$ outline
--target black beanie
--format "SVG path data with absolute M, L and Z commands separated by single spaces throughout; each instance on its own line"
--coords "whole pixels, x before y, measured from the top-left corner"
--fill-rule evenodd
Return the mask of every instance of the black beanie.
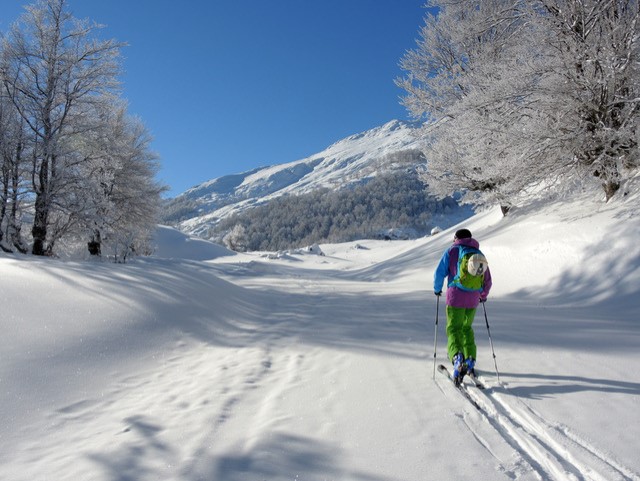
M 458 229 L 460 230 L 456 231 L 455 236 L 456 239 L 460 239 L 471 238 L 472 236 L 471 232 L 467 229 Z

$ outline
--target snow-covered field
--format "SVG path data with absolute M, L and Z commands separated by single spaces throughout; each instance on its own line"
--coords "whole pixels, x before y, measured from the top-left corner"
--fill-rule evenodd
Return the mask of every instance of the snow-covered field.
M 494 289 L 486 307 L 502 385 L 496 377 L 483 311 L 479 309 L 475 323 L 479 352 L 478 364 L 489 390 L 471 390 L 483 410 L 478 412 L 439 373 L 432 379 L 436 300 L 431 287 L 432 272 L 443 250 L 450 244 L 454 228 L 430 238 L 392 242 L 373 241 L 321 246 L 324 256 L 306 252 L 237 255 L 167 228 L 158 229 L 158 256 L 123 265 L 52 260 L 0 254 L 0 479 L 8 481 L 285 480 L 421 481 L 426 480 L 640 480 L 640 300 L 640 198 L 636 193 L 603 204 L 595 193 L 584 193 L 569 201 L 540 202 L 502 217 L 497 209 L 482 213 L 465 223 L 480 241 L 492 269 Z M 440 306 L 437 361 L 445 362 L 444 308 Z

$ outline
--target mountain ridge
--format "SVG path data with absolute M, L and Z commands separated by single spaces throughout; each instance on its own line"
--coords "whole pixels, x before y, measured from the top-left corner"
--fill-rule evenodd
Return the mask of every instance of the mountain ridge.
M 320 152 L 295 161 L 255 168 L 244 172 L 227 175 L 206 181 L 189 189 L 175 198 L 168 201 L 163 221 L 174 225 L 184 232 L 192 235 L 207 236 L 208 231 L 220 221 L 232 215 L 263 204 L 281 196 L 306 194 L 322 188 L 336 191 L 363 182 L 404 162 L 403 153 L 414 152 L 412 164 L 421 157 L 420 148 L 423 141 L 415 135 L 417 124 L 400 120 L 392 120 L 382 125 L 338 140 Z

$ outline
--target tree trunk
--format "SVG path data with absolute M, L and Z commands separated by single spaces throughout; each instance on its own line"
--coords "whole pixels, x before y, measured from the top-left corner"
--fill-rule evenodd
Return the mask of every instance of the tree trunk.
M 49 210 L 46 193 L 44 192 L 38 192 L 36 196 L 35 205 L 35 213 L 32 231 L 33 243 L 32 254 L 40 256 L 46 255 L 46 242 Z
M 93 235 L 91 239 L 88 243 L 88 250 L 91 256 L 101 256 L 101 237 L 99 229 L 95 229 Z
M 2 196 L 0 199 L 0 245 L 4 237 L 4 233 L 2 227 L 6 214 L 6 210 L 8 195 L 8 188 L 7 175 L 3 180 L 3 191 Z
M 32 229 L 33 244 L 32 253 L 39 256 L 47 255 L 47 247 L 46 242 L 49 219 L 50 199 L 49 200 L 50 180 L 49 167 L 54 164 L 54 159 L 50 160 L 47 154 L 49 142 L 45 142 L 45 148 L 44 157 L 38 171 L 38 186 L 36 190 L 35 208 L 34 221 Z M 45 123 L 45 136 L 51 130 L 46 127 L 48 123 Z M 50 133 L 47 138 L 51 137 Z
M 615 194 L 620 188 L 620 182 L 615 180 L 607 180 L 602 184 L 604 189 L 606 198 L 606 202 L 608 202 Z
M 11 182 L 11 211 L 8 220 L 8 236 L 11 243 L 20 253 L 25 254 L 28 252 L 28 247 L 21 237 L 21 220 L 18 219 L 19 193 L 20 179 L 20 166 L 22 162 L 22 155 L 23 147 L 22 135 L 20 135 L 20 139 L 16 148 L 16 161 L 13 167 Z

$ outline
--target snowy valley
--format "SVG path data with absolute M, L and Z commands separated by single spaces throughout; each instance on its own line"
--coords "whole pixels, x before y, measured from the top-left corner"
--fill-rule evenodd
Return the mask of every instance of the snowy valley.
M 26 8 L 17 23 L 2 26 L 0 89 L 0 481 L 640 481 L 640 215 L 640 94 L 639 3 L 624 1 L 465 2 L 431 1 L 412 13 L 408 1 L 363 9 L 363 2 L 255 2 L 251 9 L 238 2 L 202 2 L 195 8 L 159 1 L 151 23 L 145 2 L 41 0 Z M 487 257 L 494 283 L 488 300 L 476 312 L 477 370 L 486 390 L 466 383 L 462 392 L 435 368 L 446 363 L 445 303 L 433 293 L 433 272 L 457 229 L 469 229 Z M 283 156 L 347 132 L 398 117 L 398 100 L 416 124 L 397 120 L 343 139 L 308 157 L 212 179 L 168 200 L 162 175 L 183 186 L 215 164 L 216 172 L 236 172 Z M 97 33 L 111 17 L 121 27 Z
M 465 222 L 489 259 L 495 286 L 486 305 L 501 383 L 497 381 L 482 310 L 477 315 L 478 366 L 488 390 L 471 392 L 483 410 L 476 410 L 442 377 L 432 377 L 436 303 L 431 287 L 433 270 L 457 226 L 431 237 L 405 241 L 364 241 L 320 246 L 324 255 L 303 251 L 239 254 L 168 228 L 158 229 L 156 255 L 126 264 L 64 261 L 0 253 L 0 356 L 0 479 L 20 481 L 46 480 L 144 481 L 149 480 L 343 480 L 380 481 L 484 479 L 499 480 L 640 480 L 637 440 L 640 433 L 640 336 L 638 298 L 640 291 L 640 197 L 636 186 L 604 204 L 600 191 L 586 189 L 569 198 L 538 201 L 502 216 L 498 208 L 479 213 Z M 436 360 L 446 363 L 443 309 L 441 305 Z

